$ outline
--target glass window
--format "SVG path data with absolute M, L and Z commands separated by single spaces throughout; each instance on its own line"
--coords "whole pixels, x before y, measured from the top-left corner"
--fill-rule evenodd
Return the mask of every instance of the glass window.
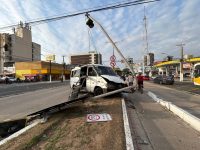
M 117 75 L 113 70 L 112 68 L 103 66 L 94 66 L 95 69 L 99 75 L 104 75 L 117 76 Z
M 80 75 L 80 70 L 74 70 L 72 73 L 72 77 L 79 77 Z
M 88 76 L 96 76 L 96 74 L 95 70 L 91 67 L 89 67 L 88 70 Z
M 195 68 L 194 72 L 194 76 L 195 78 L 200 77 L 200 65 L 197 65 Z

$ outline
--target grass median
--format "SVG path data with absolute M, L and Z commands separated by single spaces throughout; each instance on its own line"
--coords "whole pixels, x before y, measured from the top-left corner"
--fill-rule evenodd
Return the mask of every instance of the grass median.
M 33 149 L 52 150 L 56 149 L 79 150 L 89 149 L 96 150 L 100 150 L 102 149 L 107 150 L 113 149 L 117 150 L 121 150 L 125 149 L 125 141 L 123 123 L 122 113 L 121 106 L 121 100 L 119 97 L 111 98 L 99 99 L 97 100 L 87 101 L 84 103 L 78 103 L 71 106 L 65 110 L 61 112 L 55 114 L 50 117 L 46 123 L 40 124 L 25 133 L 3 145 L 0 148 L 0 150 L 4 150 L 6 149 L 13 150 L 20 149 L 24 150 Z M 106 113 L 111 114 L 112 120 L 107 122 L 96 122 L 90 123 L 86 122 L 86 115 L 94 113 Z

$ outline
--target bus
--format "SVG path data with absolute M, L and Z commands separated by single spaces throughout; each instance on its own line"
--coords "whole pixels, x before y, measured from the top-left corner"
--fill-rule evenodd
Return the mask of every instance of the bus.
M 193 78 L 194 85 L 200 85 L 200 63 L 198 63 L 194 65 Z

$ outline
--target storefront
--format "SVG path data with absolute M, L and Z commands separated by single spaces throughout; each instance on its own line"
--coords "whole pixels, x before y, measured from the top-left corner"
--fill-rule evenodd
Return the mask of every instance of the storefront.
M 51 74 L 52 80 L 60 80 L 63 74 L 65 79 L 69 79 L 70 74 L 70 70 L 64 69 L 64 68 L 63 64 L 53 63 L 41 61 L 36 61 L 34 62 L 16 62 L 15 65 L 16 74 L 16 78 L 19 78 L 23 80 L 28 79 L 26 80 L 43 81 L 48 81 Z

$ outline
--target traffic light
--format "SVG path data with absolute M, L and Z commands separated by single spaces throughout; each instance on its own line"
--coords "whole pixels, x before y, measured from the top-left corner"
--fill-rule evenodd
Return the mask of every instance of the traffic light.
M 89 18 L 86 23 L 86 25 L 87 25 L 91 28 L 95 27 L 94 26 L 94 25 L 93 21 Z

